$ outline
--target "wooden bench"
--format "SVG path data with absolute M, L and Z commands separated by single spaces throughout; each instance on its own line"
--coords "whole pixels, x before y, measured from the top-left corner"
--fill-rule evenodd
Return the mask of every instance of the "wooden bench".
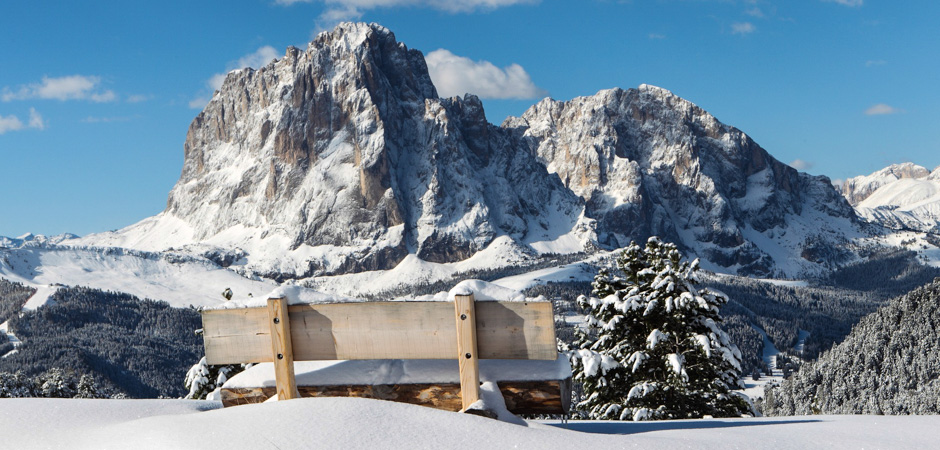
M 353 396 L 388 399 L 452 410 L 464 410 L 479 399 L 480 360 L 533 360 L 535 371 L 564 364 L 556 350 L 552 304 L 548 302 L 475 301 L 472 295 L 456 295 L 454 302 L 432 301 L 412 301 L 340 303 L 288 305 L 285 298 L 268 298 L 267 307 L 207 310 L 202 313 L 207 363 L 212 365 L 273 362 L 275 386 L 240 387 L 221 391 L 224 406 L 259 402 L 275 395 L 281 400 L 307 396 Z M 297 385 L 293 361 L 325 361 L 350 360 L 345 369 L 357 370 L 354 360 L 451 360 L 457 359 L 459 383 L 426 382 L 403 385 Z M 501 379 L 497 382 L 511 412 L 524 414 L 566 414 L 570 403 L 570 376 L 560 379 L 534 379 L 530 376 L 523 380 Z M 488 373 L 507 367 L 504 361 L 484 361 Z M 432 367 L 434 362 L 404 361 L 414 367 Z M 558 378 L 559 370 L 549 370 L 550 378 Z

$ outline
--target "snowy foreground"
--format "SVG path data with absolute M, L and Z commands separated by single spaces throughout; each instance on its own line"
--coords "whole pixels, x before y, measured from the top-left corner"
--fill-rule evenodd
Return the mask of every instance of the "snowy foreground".
M 364 448 L 381 449 L 462 448 L 496 449 L 505 448 L 562 449 L 580 448 L 705 449 L 806 449 L 810 448 L 865 449 L 935 448 L 940 439 L 940 416 L 811 416 L 780 418 L 714 419 L 634 423 L 630 422 L 530 422 L 527 427 L 474 416 L 405 404 L 354 398 L 323 398 L 273 402 L 222 409 L 217 402 L 173 400 L 0 399 L 0 434 L 4 448 L 27 449 L 65 448 L 74 449 L 132 448 L 136 450 L 197 448 L 202 450 L 243 448 L 250 449 Z

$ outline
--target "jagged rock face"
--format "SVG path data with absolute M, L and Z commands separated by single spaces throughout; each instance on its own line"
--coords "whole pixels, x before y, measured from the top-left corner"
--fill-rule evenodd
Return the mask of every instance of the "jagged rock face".
M 247 69 L 230 73 L 219 92 L 193 122 L 186 137 L 183 173 L 169 197 L 166 213 L 191 225 L 196 243 L 238 229 L 263 229 L 289 236 L 291 250 L 303 245 L 356 249 L 330 269 L 315 261 L 304 275 L 390 268 L 412 251 L 428 262 L 451 262 L 467 258 L 504 233 L 520 240 L 541 228 L 555 209 L 577 217 L 580 201 L 555 180 L 538 176 L 540 164 L 505 132 L 487 123 L 478 98 L 438 100 L 422 54 L 397 42 L 390 31 L 377 25 L 343 24 L 330 33 L 322 33 L 303 51 L 290 47 L 284 57 L 258 70 Z
M 656 234 L 675 242 L 716 265 L 742 273 L 768 275 L 776 271 L 774 258 L 755 234 L 771 235 L 787 227 L 808 208 L 849 223 L 854 220 L 853 211 L 823 177 L 811 177 L 775 160 L 743 132 L 723 124 L 702 109 L 660 88 L 644 85 L 638 89 L 602 91 L 593 96 L 562 102 L 546 99 L 529 109 L 522 117 L 509 119 L 502 125 L 521 133 L 532 151 L 544 161 L 549 171 L 587 202 L 585 215 L 597 219 L 598 240 L 605 246 L 620 246 Z
M 842 186 L 842 194 L 848 200 L 851 205 L 856 206 L 867 198 L 876 191 L 880 187 L 898 180 L 905 179 L 920 179 L 925 178 L 931 175 L 931 171 L 921 166 L 908 162 L 889 166 L 884 169 L 875 172 L 867 176 L 859 176 L 846 180 Z M 940 181 L 940 170 L 935 170 L 934 173 Z

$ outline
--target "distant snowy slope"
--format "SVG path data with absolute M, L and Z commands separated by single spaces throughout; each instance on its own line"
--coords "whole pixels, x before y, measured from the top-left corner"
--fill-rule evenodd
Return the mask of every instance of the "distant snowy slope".
M 166 301 L 175 307 L 202 306 L 214 306 L 224 302 L 221 292 L 228 287 L 239 297 L 265 294 L 278 285 L 270 281 L 248 279 L 203 258 L 170 253 L 152 253 L 113 248 L 89 248 L 67 247 L 47 244 L 43 245 L 28 245 L 0 251 L 0 277 L 39 288 L 25 307 L 32 309 L 41 306 L 56 289 L 55 284 L 82 286 L 131 294 L 138 297 Z
M 940 233 L 940 166 L 932 172 L 910 163 L 892 166 L 867 176 L 857 177 L 846 181 L 842 192 L 855 206 L 857 213 L 867 220 L 895 229 L 903 229 L 936 233 Z
M 909 162 L 891 165 L 868 175 L 859 176 L 845 180 L 841 187 L 842 193 L 853 206 L 857 205 L 867 198 L 878 189 L 882 186 L 904 179 L 921 179 L 926 177 L 931 173 L 927 168 Z

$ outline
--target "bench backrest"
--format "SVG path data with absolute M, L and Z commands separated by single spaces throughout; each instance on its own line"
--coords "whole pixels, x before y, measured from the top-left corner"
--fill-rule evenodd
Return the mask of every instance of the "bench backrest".
M 293 373 L 293 360 L 414 359 L 459 359 L 464 409 L 479 398 L 478 359 L 531 359 L 554 360 L 557 356 L 552 306 L 551 302 L 509 302 L 487 301 L 475 302 L 472 295 L 456 296 L 455 302 L 371 302 L 299 305 L 287 306 L 286 299 L 268 299 L 268 307 L 208 310 L 202 313 L 207 363 L 212 365 L 256 362 L 274 362 L 279 398 L 297 397 Z

